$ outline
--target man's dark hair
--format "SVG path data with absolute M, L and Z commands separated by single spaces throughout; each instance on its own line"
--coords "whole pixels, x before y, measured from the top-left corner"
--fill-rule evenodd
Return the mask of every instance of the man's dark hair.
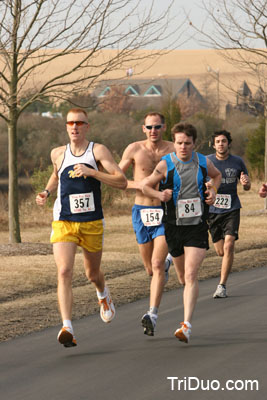
M 215 138 L 221 135 L 222 135 L 226 137 L 228 141 L 229 146 L 232 141 L 231 134 L 231 133 L 225 130 L 220 130 L 222 131 L 216 131 L 212 136 L 212 145 L 216 144 L 215 143 Z
M 197 138 L 197 131 L 195 127 L 191 124 L 182 122 L 178 122 L 180 123 L 175 124 L 172 129 L 171 131 L 173 143 L 175 140 L 175 134 L 178 133 L 185 133 L 188 137 L 192 137 L 193 139 L 194 144 Z
M 145 125 L 146 118 L 149 116 L 156 116 L 160 117 L 162 125 L 163 124 L 165 124 L 165 119 L 164 115 L 158 112 L 150 112 L 146 114 L 144 118 L 144 123 Z

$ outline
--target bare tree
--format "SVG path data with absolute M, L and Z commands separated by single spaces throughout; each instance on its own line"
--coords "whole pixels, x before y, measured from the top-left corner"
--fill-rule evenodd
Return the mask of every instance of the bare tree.
M 205 25 L 199 26 L 189 19 L 191 25 L 202 39 L 202 41 L 206 46 L 221 50 L 221 54 L 225 59 L 250 73 L 257 78 L 259 87 L 261 94 L 261 100 L 264 108 L 265 126 L 265 181 L 267 181 L 267 50 L 267 0 L 213 0 L 209 2 L 202 0 L 203 8 L 207 15 L 205 19 Z M 212 32 L 209 30 L 211 25 L 213 26 Z M 267 208 L 267 201 L 264 206 Z
M 184 120 L 195 114 L 196 112 L 201 111 L 202 105 L 202 103 L 195 93 L 193 93 L 189 98 L 186 93 L 182 93 L 181 95 L 180 93 L 177 99 L 177 103 L 180 110 L 182 119 Z
M 128 113 L 130 112 L 132 104 L 131 103 L 129 94 L 125 94 L 125 91 L 123 87 L 119 86 L 112 86 L 109 93 L 108 94 L 103 101 L 99 105 L 100 110 L 105 112 L 111 112 L 115 114 Z
M 154 47 L 159 48 L 161 42 L 170 37 L 170 47 L 179 42 L 181 32 L 175 23 L 173 33 L 170 29 L 171 19 L 175 17 L 173 10 L 173 0 L 166 1 L 165 11 L 159 13 L 153 0 L 144 2 L 140 0 L 89 0 L 85 1 L 65 0 L 1 0 L 0 5 L 0 117 L 4 119 L 8 127 L 9 155 L 9 242 L 21 242 L 19 220 L 17 158 L 17 125 L 19 117 L 26 107 L 41 97 L 48 96 L 57 99 L 68 99 L 71 93 L 82 93 L 92 87 L 99 78 L 116 69 L 121 70 L 127 67 L 136 65 L 146 58 L 152 61 L 163 52 L 155 50 L 141 54 L 137 50 Z M 31 93 L 26 102 L 21 102 L 27 92 Z

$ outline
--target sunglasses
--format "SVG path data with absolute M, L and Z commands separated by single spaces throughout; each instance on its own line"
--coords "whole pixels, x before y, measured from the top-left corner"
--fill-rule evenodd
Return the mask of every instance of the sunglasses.
M 148 130 L 152 130 L 153 128 L 157 130 L 161 129 L 163 126 L 162 124 L 158 125 L 145 125 L 145 128 Z
M 88 124 L 87 122 L 83 121 L 68 121 L 67 120 L 66 125 L 70 126 L 74 126 L 75 123 L 77 127 L 78 125 L 79 127 L 85 125 L 83 124 Z

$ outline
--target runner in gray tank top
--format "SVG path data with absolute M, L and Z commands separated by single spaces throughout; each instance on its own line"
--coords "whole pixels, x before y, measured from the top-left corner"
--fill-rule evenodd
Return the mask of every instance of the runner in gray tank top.
M 173 127 L 172 133 L 175 151 L 163 157 L 156 166 L 153 173 L 143 181 L 143 191 L 146 196 L 158 199 L 163 203 L 165 234 L 169 251 L 172 256 L 178 278 L 184 285 L 184 319 L 180 327 L 175 332 L 175 336 L 181 341 L 188 343 L 191 332 L 191 322 L 198 295 L 198 272 L 208 248 L 208 226 L 206 220 L 208 216 L 208 205 L 213 204 L 221 179 L 221 175 L 212 162 L 203 155 L 193 151 L 197 135 L 196 127 L 186 123 L 179 123 Z M 156 188 L 160 182 L 160 191 Z M 209 175 L 210 181 L 206 182 Z

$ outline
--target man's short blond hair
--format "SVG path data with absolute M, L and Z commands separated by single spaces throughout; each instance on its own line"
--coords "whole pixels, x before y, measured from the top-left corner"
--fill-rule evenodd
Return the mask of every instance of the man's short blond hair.
M 69 113 L 73 113 L 77 114 L 79 113 L 83 113 L 87 119 L 88 121 L 88 115 L 86 111 L 84 109 L 80 108 L 74 108 L 70 109 L 67 113 L 67 117 Z

